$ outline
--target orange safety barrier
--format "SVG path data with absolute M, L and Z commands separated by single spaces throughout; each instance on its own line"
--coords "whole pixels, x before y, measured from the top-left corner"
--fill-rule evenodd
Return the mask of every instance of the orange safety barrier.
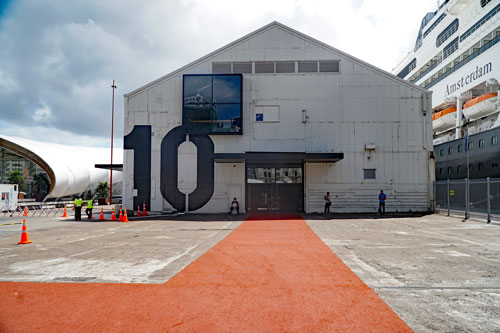
M 145 216 L 147 216 L 146 206 L 144 202 L 143 205 L 143 211 L 142 215 Z
M 28 210 L 26 206 L 25 205 L 24 210 L 23 216 L 28 216 Z
M 17 243 L 20 244 L 28 244 L 32 243 L 29 239 L 29 235 L 27 231 L 26 221 L 27 220 L 23 219 L 22 230 L 21 241 Z
M 138 205 L 137 216 L 141 216 L 140 205 Z
M 111 221 L 116 221 L 115 211 L 114 207 L 112 210 Z
M 104 217 L 103 208 L 101 208 L 101 212 L 100 215 L 99 220 L 105 220 Z
M 64 209 L 64 212 L 62 216 L 63 217 L 65 218 L 68 217 L 67 211 L 65 207 Z
M 120 209 L 119 220 L 118 218 L 119 222 L 123 222 L 123 211 L 124 210 Z
M 127 214 L 127 210 L 125 208 L 124 212 L 123 221 L 121 222 L 129 222 Z

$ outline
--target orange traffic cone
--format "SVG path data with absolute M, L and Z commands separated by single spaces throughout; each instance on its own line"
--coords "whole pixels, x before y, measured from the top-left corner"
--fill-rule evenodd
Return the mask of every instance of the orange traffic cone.
M 119 220 L 121 222 L 123 222 L 123 213 L 122 209 L 120 209 Z
M 100 220 L 106 220 L 104 219 L 103 208 L 101 208 L 101 209 L 101 213 L 99 219 Z
M 127 214 L 127 210 L 125 209 L 124 211 L 123 222 L 129 222 Z
M 23 224 L 22 229 L 21 241 L 17 243 L 20 244 L 28 244 L 32 243 L 29 239 L 29 237 L 25 223 L 26 222 L 24 218 L 23 220 Z
M 142 215 L 145 216 L 147 216 L 146 206 L 144 202 L 143 205 L 143 211 Z
M 137 216 L 141 216 L 140 206 L 138 204 Z
M 24 210 L 23 216 L 28 216 L 28 211 L 26 206 L 25 205 Z
M 63 217 L 68 217 L 67 211 L 65 207 L 64 210 L 64 212 L 62 216 Z
M 116 221 L 115 211 L 114 208 L 112 210 L 111 221 Z

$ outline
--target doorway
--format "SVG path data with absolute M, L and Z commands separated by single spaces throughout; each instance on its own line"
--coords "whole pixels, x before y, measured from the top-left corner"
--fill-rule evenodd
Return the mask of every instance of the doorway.
M 247 166 L 246 174 L 247 186 L 247 207 L 250 212 L 269 211 L 294 212 L 303 212 L 303 169 L 302 165 L 286 166 Z

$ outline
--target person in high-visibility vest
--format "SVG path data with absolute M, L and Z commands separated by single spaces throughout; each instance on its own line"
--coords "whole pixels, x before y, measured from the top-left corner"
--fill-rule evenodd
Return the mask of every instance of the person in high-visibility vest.
M 86 211 L 85 211 L 89 219 L 90 219 L 92 215 L 93 205 L 93 200 L 91 199 L 89 199 L 87 203 L 87 207 Z
M 79 195 L 74 201 L 75 216 L 75 220 L 77 221 L 81 221 L 81 209 L 83 204 L 83 200 L 82 200 Z

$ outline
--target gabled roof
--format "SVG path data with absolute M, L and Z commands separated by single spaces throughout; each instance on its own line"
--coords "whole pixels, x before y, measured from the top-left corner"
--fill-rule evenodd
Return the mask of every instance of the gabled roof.
M 411 88 L 430 94 L 433 93 L 396 76 L 337 49 L 327 44 L 313 38 L 289 27 L 276 21 L 274 21 L 240 38 L 184 66 L 143 86 L 124 95 L 124 97 L 130 97 L 146 89 L 154 86 L 171 77 L 176 75 L 217 55 L 268 30 L 272 28 L 278 28 L 291 34 L 308 41 L 320 47 L 334 52 L 382 75 L 390 79 L 395 80 Z

